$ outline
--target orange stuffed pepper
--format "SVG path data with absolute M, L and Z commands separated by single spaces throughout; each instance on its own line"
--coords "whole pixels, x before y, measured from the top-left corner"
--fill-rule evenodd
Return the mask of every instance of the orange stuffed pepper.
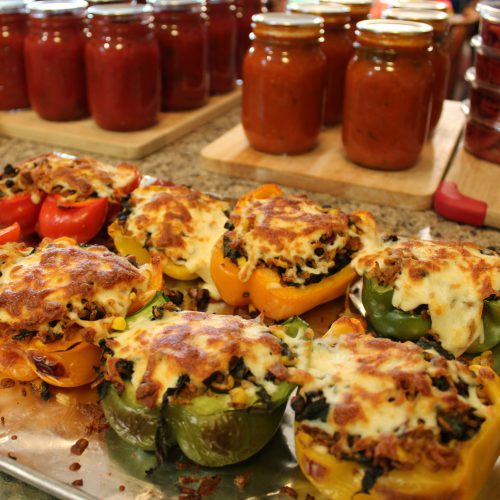
M 2 270 L 0 278 L 0 377 L 29 382 L 38 378 L 53 385 L 63 387 L 76 387 L 95 380 L 101 355 L 100 340 L 106 337 L 113 329 L 124 329 L 126 325 L 125 317 L 146 304 L 161 286 L 161 271 L 152 265 L 136 266 L 125 258 L 118 256 L 101 246 L 80 246 L 71 238 L 62 238 L 52 241 L 45 239 L 36 250 L 21 243 L 6 243 L 0 247 L 0 263 Z
M 361 211 L 348 214 L 329 206 L 321 206 L 304 196 L 286 196 L 277 185 L 267 184 L 243 196 L 237 203 L 226 226 L 228 230 L 219 240 L 212 253 L 211 268 L 212 277 L 224 301 L 233 306 L 252 305 L 271 319 L 280 320 L 301 314 L 319 305 L 341 296 L 355 275 L 350 263 L 353 255 L 364 246 L 374 244 L 378 241 L 375 220 L 368 212 Z

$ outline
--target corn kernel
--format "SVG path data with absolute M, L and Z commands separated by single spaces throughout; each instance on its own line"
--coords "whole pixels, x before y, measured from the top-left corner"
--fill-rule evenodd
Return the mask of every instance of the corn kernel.
M 115 330 L 126 330 L 124 329 L 128 326 L 127 325 L 125 318 L 121 317 L 116 317 L 115 319 L 114 317 L 112 324 L 112 328 Z

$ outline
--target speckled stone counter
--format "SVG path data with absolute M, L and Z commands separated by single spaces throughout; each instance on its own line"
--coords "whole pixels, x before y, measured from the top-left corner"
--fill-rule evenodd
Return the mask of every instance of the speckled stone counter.
M 217 193 L 226 197 L 235 198 L 257 186 L 256 182 L 221 175 L 201 170 L 199 166 L 198 156 L 202 148 L 238 123 L 239 119 L 239 108 L 203 126 L 181 139 L 145 158 L 137 163 L 142 173 L 169 179 L 177 183 L 185 183 L 198 189 Z M 500 231 L 492 228 L 477 228 L 448 221 L 431 211 L 410 211 L 402 209 L 340 199 L 336 199 L 328 195 L 309 193 L 315 200 L 324 203 L 334 203 L 349 211 L 362 208 L 369 210 L 375 215 L 383 231 L 409 235 L 422 234 L 426 237 L 473 241 L 486 246 L 500 246 Z M 38 154 L 53 150 L 52 146 L 0 137 L 0 164 L 20 162 Z M 26 487 L 0 473 L 0 498 L 11 499 L 30 498 L 44 500 L 49 497 L 43 493 L 35 494 L 33 489 Z M 116 158 L 94 155 L 94 157 L 115 164 L 119 161 Z M 65 152 L 75 154 L 85 154 L 77 150 L 65 150 Z
M 137 162 L 142 173 L 162 177 L 176 182 L 190 185 L 198 189 L 215 192 L 228 197 L 235 198 L 256 186 L 256 182 L 226 176 L 201 170 L 199 166 L 198 156 L 202 148 L 238 123 L 239 119 L 239 107 L 201 127 L 190 134 L 153 154 Z M 385 231 L 411 235 L 416 234 L 424 228 L 429 228 L 430 234 L 433 238 L 468 240 L 484 245 L 500 245 L 500 231 L 488 228 L 476 228 L 447 221 L 432 211 L 413 211 L 359 202 L 336 199 L 326 194 L 310 194 L 313 198 L 321 202 L 337 203 L 346 210 L 352 210 L 362 208 L 370 210 L 376 216 L 381 228 Z M 52 149 L 51 145 L 46 145 L 0 137 L 0 158 L 2 163 L 15 163 Z M 116 165 L 118 159 L 99 155 L 92 155 Z M 79 150 L 64 150 L 69 153 L 82 154 Z

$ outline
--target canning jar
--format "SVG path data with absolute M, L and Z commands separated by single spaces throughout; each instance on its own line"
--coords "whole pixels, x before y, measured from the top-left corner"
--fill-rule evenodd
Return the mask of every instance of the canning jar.
M 495 49 L 483 44 L 480 36 L 476 35 L 471 40 L 471 45 L 475 51 L 475 60 L 476 74 L 478 79 L 484 82 L 499 86 L 500 86 L 500 49 Z
M 202 11 L 202 0 L 147 0 L 153 6 L 154 12 L 156 35 L 159 43 L 161 59 L 162 93 L 162 107 L 163 111 L 172 110 L 187 110 L 197 108 L 206 104 L 208 97 L 208 38 L 206 18 Z
M 348 63 L 354 51 L 351 37 L 349 31 L 350 11 L 349 7 L 339 4 L 315 3 L 295 3 L 288 6 L 290 12 L 320 15 L 324 21 L 324 42 L 320 45 L 327 59 L 327 80 L 324 113 L 324 124 L 329 126 L 338 124 L 341 120 L 343 104 L 345 77 Z
M 84 46 L 85 48 L 84 19 L 87 3 L 81 0 L 53 1 L 46 0 L 28 4 L 28 31 L 25 41 L 25 62 L 29 97 L 32 107 L 45 120 L 62 121 L 77 120 L 88 115 L 85 82 Z
M 347 70 L 342 135 L 346 154 L 353 161 L 367 167 L 386 170 L 400 170 L 409 168 L 417 162 L 428 133 L 432 97 L 433 71 L 428 51 L 432 43 L 432 28 L 427 24 L 392 20 L 367 20 L 357 24 L 357 34 L 358 46 Z
M 89 104 L 92 116 L 99 126 L 105 129 L 119 131 L 129 131 L 142 129 L 154 125 L 157 121 L 160 108 L 161 89 L 160 84 L 160 54 L 154 30 L 152 11 L 152 7 L 147 5 L 111 4 L 91 7 L 88 9 L 91 36 L 87 42 L 85 54 L 86 58 Z
M 434 71 L 433 98 L 429 130 L 429 134 L 432 134 L 439 121 L 442 112 L 444 101 L 446 97 L 451 64 L 449 46 L 449 34 L 450 26 L 448 14 L 440 11 L 424 10 L 409 10 L 412 4 L 408 3 L 408 9 L 402 8 L 388 9 L 382 13 L 382 18 L 410 21 L 422 22 L 430 25 L 433 29 L 433 38 L 432 51 L 430 56 Z
M 372 7 L 372 0 L 321 0 L 321 3 L 337 3 L 349 7 L 350 11 L 350 33 L 353 40 L 355 39 L 355 30 L 357 22 L 368 19 L 370 15 L 370 11 Z
M 465 72 L 465 79 L 469 85 L 470 111 L 470 116 L 485 122 L 490 123 L 500 124 L 500 86 L 489 84 L 478 80 L 476 68 L 472 67 Z
M 26 26 L 27 16 L 24 0 L 4 0 L 0 5 L 0 110 L 6 110 L 24 108 L 29 107 L 29 102 L 26 84 L 24 57 L 24 41 L 26 33 Z
M 274 154 L 298 154 L 314 148 L 317 143 L 322 121 L 322 115 L 326 82 L 326 58 L 320 47 L 320 38 L 322 31 L 322 18 L 310 15 L 277 13 L 253 15 L 253 43 L 244 60 L 243 74 L 242 122 L 247 137 L 251 145 L 261 151 Z
M 500 0 L 495 1 L 481 2 L 476 6 L 480 14 L 479 33 L 482 39 L 484 45 L 496 49 L 500 49 Z
M 237 31 L 236 60 L 236 72 L 237 78 L 242 78 L 242 67 L 245 54 L 250 46 L 251 20 L 253 15 L 261 12 L 263 8 L 263 0 L 235 0 L 234 4 L 236 9 Z
M 237 28 L 235 12 L 235 8 L 232 0 L 207 0 L 206 5 L 209 22 L 208 32 L 209 46 L 210 93 L 215 94 L 221 94 L 229 92 L 234 88 L 236 77 L 236 52 Z

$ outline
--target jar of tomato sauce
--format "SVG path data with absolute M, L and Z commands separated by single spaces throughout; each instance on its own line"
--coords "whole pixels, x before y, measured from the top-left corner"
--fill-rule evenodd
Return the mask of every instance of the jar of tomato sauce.
M 147 5 L 117 4 L 93 6 L 88 9 L 91 35 L 87 43 L 85 54 L 89 103 L 92 116 L 99 126 L 105 129 L 119 131 L 129 131 L 143 129 L 153 125 L 157 122 L 160 109 L 161 88 L 160 79 L 160 53 L 154 30 L 152 7 Z
M 209 20 L 208 34 L 209 42 L 209 56 L 210 94 L 221 94 L 229 92 L 234 88 L 236 77 L 236 54 L 237 32 L 237 25 L 235 13 L 235 8 L 232 0 L 207 0 L 206 7 Z
M 369 20 L 358 23 L 356 32 L 358 43 L 355 54 L 348 67 L 346 79 L 342 136 L 346 154 L 353 161 L 367 167 L 385 170 L 400 170 L 409 168 L 417 162 L 427 136 L 432 102 L 433 70 L 429 52 L 432 42 L 432 29 L 428 24 L 391 20 Z
M 26 84 L 24 57 L 24 41 L 26 33 L 26 28 L 27 14 L 24 0 L 4 0 L 0 5 L 0 110 L 9 110 L 29 107 L 29 102 Z
M 433 38 L 432 51 L 430 56 L 434 71 L 433 98 L 429 134 L 432 134 L 439 121 L 442 111 L 447 92 L 451 64 L 449 48 L 449 32 L 450 26 L 448 14 L 440 11 L 424 10 L 414 10 L 399 8 L 385 10 L 382 14 L 383 18 L 407 21 L 411 21 L 422 22 L 430 25 L 433 29 Z M 409 3 L 409 7 L 413 4 Z
M 289 12 L 312 14 L 323 17 L 324 23 L 324 41 L 321 46 L 327 60 L 327 81 L 324 114 L 324 124 L 331 126 L 341 122 L 344 94 L 345 77 L 348 63 L 354 51 L 351 37 L 349 31 L 350 11 L 349 7 L 339 4 L 315 3 L 295 3 L 288 6 Z
M 299 154 L 314 148 L 317 143 L 322 122 L 323 106 L 326 87 L 326 58 L 320 47 L 320 39 L 322 32 L 322 18 L 316 16 L 301 14 L 270 13 L 253 15 L 253 43 L 244 60 L 243 74 L 242 122 L 247 137 L 251 145 L 261 151 L 273 154 Z
M 496 49 L 500 49 L 500 1 L 492 1 L 480 2 L 477 7 L 480 14 L 479 31 L 482 41 L 484 45 Z
M 205 16 L 202 12 L 202 0 L 147 0 L 153 6 L 154 12 L 156 35 L 160 46 L 162 77 L 162 110 L 187 110 L 197 108 L 204 105 L 208 98 L 208 36 Z
M 350 11 L 350 34 L 353 41 L 355 38 L 355 31 L 356 23 L 360 21 L 365 20 L 369 18 L 372 5 L 372 0 L 319 0 L 323 3 L 337 3 L 349 7 Z
M 236 15 L 237 23 L 237 36 L 236 59 L 236 70 L 237 78 L 242 78 L 242 67 L 245 54 L 250 46 L 251 20 L 253 15 L 262 12 L 263 8 L 263 4 L 262 0 L 235 0 Z
M 77 120 L 88 115 L 86 94 L 84 52 L 85 43 L 84 26 L 84 19 L 87 2 L 79 0 L 61 1 L 35 1 L 28 5 L 29 16 L 28 23 L 28 33 L 25 40 L 25 62 L 29 97 L 32 107 L 43 119 L 57 121 Z

